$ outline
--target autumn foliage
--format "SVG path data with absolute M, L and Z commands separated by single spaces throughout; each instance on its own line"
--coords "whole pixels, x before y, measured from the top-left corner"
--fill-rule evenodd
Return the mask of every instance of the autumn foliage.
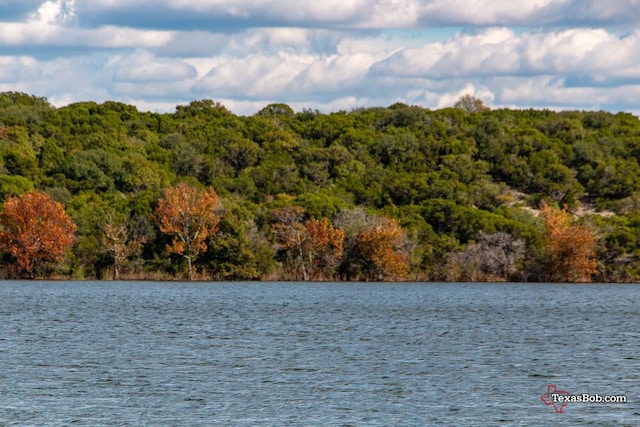
M 5 202 L 3 211 L 0 215 L 0 246 L 4 252 L 14 258 L 19 275 L 31 278 L 35 277 L 36 269 L 41 265 L 48 262 L 60 261 L 68 248 L 72 245 L 76 228 L 60 203 L 53 200 L 45 192 L 33 191 L 18 197 L 11 197 Z
M 304 208 L 297 206 L 287 206 L 284 208 L 271 211 L 271 228 L 277 243 L 279 249 L 287 251 L 297 249 L 299 253 L 301 247 L 304 231 L 303 219 L 304 213 Z
M 206 248 L 206 239 L 216 234 L 219 217 L 215 212 L 218 201 L 218 197 L 213 188 L 199 190 L 182 183 L 175 186 L 167 188 L 163 197 L 158 202 L 156 214 L 160 230 L 163 233 L 174 236 L 171 244 L 166 246 L 167 252 L 183 255 L 187 259 L 189 278 L 192 279 L 194 275 L 193 260 L 200 252 Z
M 403 231 L 399 224 L 394 220 L 383 218 L 376 223 L 374 227 L 359 234 L 357 246 L 359 252 L 363 258 L 366 268 L 367 279 L 380 281 L 385 280 L 405 280 L 408 273 L 408 257 L 402 250 L 404 236 Z
M 343 255 L 344 230 L 333 227 L 328 218 L 324 217 L 319 220 L 313 217 L 304 224 L 303 219 L 304 209 L 298 206 L 288 206 L 282 209 L 272 211 L 272 231 L 275 237 L 278 248 L 286 255 L 285 262 L 294 277 L 306 280 L 324 280 L 330 278 L 332 272 Z
M 338 228 L 334 228 L 326 217 L 319 220 L 312 218 L 306 223 L 305 230 L 305 238 L 303 242 L 303 252 L 306 258 L 305 267 L 309 277 L 312 279 L 324 279 L 328 277 L 338 261 L 342 258 L 343 252 L 343 244 L 345 236 L 344 230 Z
M 573 224 L 572 219 L 566 208 L 562 209 L 554 208 L 543 201 L 541 205 L 541 215 L 545 221 L 545 243 L 549 258 L 549 276 L 552 281 L 573 282 L 590 282 L 592 275 L 596 273 L 596 238 L 590 229 L 584 226 Z

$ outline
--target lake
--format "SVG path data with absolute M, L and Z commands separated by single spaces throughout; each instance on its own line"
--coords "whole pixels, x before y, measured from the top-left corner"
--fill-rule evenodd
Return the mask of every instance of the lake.
M 640 426 L 640 285 L 349 283 L 176 283 L 135 282 L 11 282 L 0 282 L 0 426 L 436 426 L 543 425 Z M 574 395 L 625 395 L 628 403 L 570 403 L 559 413 L 541 400 L 551 384 Z

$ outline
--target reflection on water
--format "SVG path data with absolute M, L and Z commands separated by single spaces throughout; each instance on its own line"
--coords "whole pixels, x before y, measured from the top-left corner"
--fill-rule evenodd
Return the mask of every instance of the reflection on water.
M 92 425 L 279 426 L 286 425 L 343 426 L 506 425 L 640 425 L 640 362 L 637 355 L 640 338 L 640 287 L 631 285 L 453 284 L 157 283 L 53 282 L 0 282 L 0 425 Z M 625 394 L 628 404 L 569 404 L 561 415 L 541 402 L 549 383 L 572 393 Z

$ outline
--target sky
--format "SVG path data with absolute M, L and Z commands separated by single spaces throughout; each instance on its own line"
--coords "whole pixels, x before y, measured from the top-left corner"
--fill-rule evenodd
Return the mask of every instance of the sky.
M 557 110 L 601 110 L 640 113 L 640 0 L 47 0 L 0 0 L 0 91 L 17 91 L 45 97 L 56 107 L 80 101 L 118 101 L 137 106 L 142 111 L 168 112 L 193 100 L 209 99 L 220 102 L 236 114 L 251 115 L 270 103 L 286 103 L 296 111 L 308 108 L 327 112 L 374 106 L 387 106 L 399 102 L 434 109 L 451 106 L 461 95 L 470 94 L 493 108 L 547 108 Z

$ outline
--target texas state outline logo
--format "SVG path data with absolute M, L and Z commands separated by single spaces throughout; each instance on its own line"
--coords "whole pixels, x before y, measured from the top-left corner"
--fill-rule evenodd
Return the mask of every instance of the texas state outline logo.
M 549 384 L 547 390 L 547 394 L 539 397 L 546 406 L 553 406 L 554 410 L 558 413 L 562 413 L 564 408 L 568 405 L 568 401 L 562 401 L 565 400 L 558 397 L 561 396 L 570 396 L 570 392 L 562 390 L 558 390 L 556 384 Z

